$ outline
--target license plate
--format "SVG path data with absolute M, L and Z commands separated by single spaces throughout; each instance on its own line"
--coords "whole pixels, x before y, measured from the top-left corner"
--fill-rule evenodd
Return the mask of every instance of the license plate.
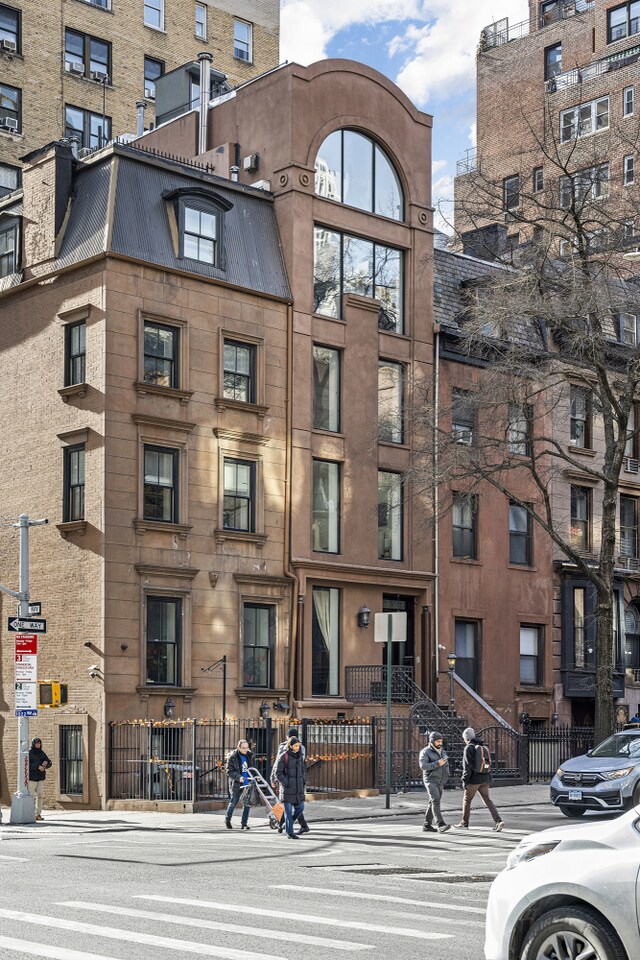
M 577 790 L 569 790 L 568 797 L 569 801 L 581 801 L 583 798 L 583 794 L 581 790 Z

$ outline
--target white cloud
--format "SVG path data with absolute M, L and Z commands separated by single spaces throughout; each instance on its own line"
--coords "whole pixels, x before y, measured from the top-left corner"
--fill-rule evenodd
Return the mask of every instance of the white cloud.
M 370 25 L 387 21 L 403 21 L 421 16 L 421 3 L 417 0 L 281 0 L 281 59 L 294 61 L 305 65 L 326 57 L 326 46 L 338 31 L 359 24 Z
M 445 233 L 452 234 L 454 178 L 449 174 L 445 174 L 433 182 L 432 189 L 433 206 L 435 207 L 434 222 L 435 228 L 440 230 Z
M 473 147 L 476 147 L 477 143 L 477 122 L 473 122 L 469 129 L 469 136 L 468 138 Z
M 281 58 L 307 64 L 325 57 L 327 45 L 339 31 L 360 24 L 373 25 L 384 22 L 396 22 L 398 31 L 389 44 L 389 56 L 404 55 L 405 59 L 396 81 L 419 106 L 425 106 L 431 98 L 445 99 L 471 89 L 474 83 L 476 49 L 481 28 L 505 15 L 514 23 L 528 18 L 528 0 L 281 0 Z M 385 73 L 386 63 L 379 67 Z
M 446 167 L 447 161 L 443 159 L 438 160 L 433 160 L 432 165 L 432 174 L 434 175 L 438 172 Z

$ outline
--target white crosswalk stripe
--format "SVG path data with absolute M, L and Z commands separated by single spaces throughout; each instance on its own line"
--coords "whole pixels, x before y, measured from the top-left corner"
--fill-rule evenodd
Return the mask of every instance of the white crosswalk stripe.
M 0 918 L 21 921 L 30 926 L 41 926 L 89 934 L 94 936 L 158 947 L 229 960 L 286 960 L 286 958 L 227 947 L 221 947 L 164 937 L 152 934 L 124 930 L 54 917 L 0 908 Z
M 437 933 L 406 927 L 393 927 L 357 921 L 346 921 L 328 917 L 302 914 L 296 905 L 295 916 L 297 923 L 307 923 L 338 927 L 348 929 L 389 934 L 395 937 L 406 937 L 427 940 L 449 939 L 452 935 Z M 156 902 L 170 903 L 245 914 L 291 920 L 291 911 L 283 910 L 273 910 L 240 904 L 226 904 L 218 902 L 185 898 L 174 898 L 157 895 L 136 895 L 134 899 L 150 900 Z
M 124 907 L 120 905 L 108 905 L 82 901 L 68 901 L 60 904 L 60 906 L 88 911 L 114 913 L 119 916 L 125 916 L 193 927 L 203 929 L 223 931 L 238 935 L 238 923 L 226 923 L 204 919 L 185 917 Z M 372 945 L 325 938 L 295 932 L 295 942 L 337 950 L 353 952 L 372 949 Z M 243 926 L 242 937 L 256 937 L 260 939 L 289 940 L 291 936 L 290 930 L 275 930 L 251 926 Z
M 485 908 L 474 907 L 406 898 L 383 894 L 367 893 L 349 890 L 311 887 L 306 887 L 298 885 L 282 884 L 270 886 L 270 889 L 295 891 L 299 893 L 307 892 L 319 895 L 387 902 L 392 903 L 399 903 L 407 905 L 431 908 L 445 909 L 467 913 L 485 914 Z
M 42 958 L 51 958 L 51 960 L 114 960 L 114 958 L 92 953 L 88 954 L 85 950 L 80 951 L 48 944 L 29 942 L 10 937 L 0 935 L 0 948 L 23 954 L 28 954 Z M 3 951 L 0 955 L 3 959 L 6 955 Z

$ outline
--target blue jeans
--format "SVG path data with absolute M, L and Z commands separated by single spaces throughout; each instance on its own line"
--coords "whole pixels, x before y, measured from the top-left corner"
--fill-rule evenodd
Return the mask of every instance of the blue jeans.
M 284 802 L 285 816 L 285 826 L 287 834 L 293 834 L 294 832 L 293 826 L 294 822 L 304 810 L 305 805 L 303 801 L 295 805 L 289 802 Z
M 234 783 L 230 791 L 230 801 L 226 810 L 225 817 L 226 820 L 230 820 L 234 811 L 240 800 L 241 795 L 246 785 L 239 783 Z M 241 820 L 241 824 L 246 826 L 248 822 L 250 810 L 250 805 L 243 805 L 243 810 Z

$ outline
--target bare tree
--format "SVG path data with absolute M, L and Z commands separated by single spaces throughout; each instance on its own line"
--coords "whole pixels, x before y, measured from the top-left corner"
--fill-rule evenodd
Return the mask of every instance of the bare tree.
M 621 471 L 638 431 L 634 408 L 640 387 L 640 289 L 632 256 L 638 212 L 631 192 L 614 180 L 611 156 L 637 147 L 638 129 L 613 130 L 589 137 L 601 121 L 593 113 L 591 132 L 578 112 L 559 126 L 549 114 L 537 119 L 538 136 L 530 124 L 527 131 L 535 146 L 520 155 L 520 175 L 505 179 L 488 160 L 459 180 L 456 191 L 456 224 L 475 255 L 498 261 L 478 283 L 466 285 L 466 307 L 453 319 L 450 333 L 459 349 L 484 367 L 478 387 L 449 403 L 438 403 L 429 388 L 413 403 L 411 413 L 417 438 L 427 425 L 438 437 L 436 460 L 430 443 L 419 452 L 409 479 L 416 488 L 438 486 L 444 506 L 451 502 L 445 492 L 455 490 L 471 496 L 488 483 L 525 509 L 567 560 L 592 584 L 596 594 L 595 721 L 598 741 L 614 728 L 613 672 L 617 664 L 614 571 L 618 554 L 617 516 Z M 590 544 L 577 503 L 571 511 L 568 493 L 570 486 L 591 491 L 593 518 L 599 525 Z M 579 434 L 591 416 L 594 443 Z M 467 421 L 454 407 L 467 405 Z M 517 242 L 506 243 L 506 234 L 516 232 Z M 473 422 L 471 435 L 464 435 L 465 423 Z M 592 445 L 594 457 L 579 452 Z

